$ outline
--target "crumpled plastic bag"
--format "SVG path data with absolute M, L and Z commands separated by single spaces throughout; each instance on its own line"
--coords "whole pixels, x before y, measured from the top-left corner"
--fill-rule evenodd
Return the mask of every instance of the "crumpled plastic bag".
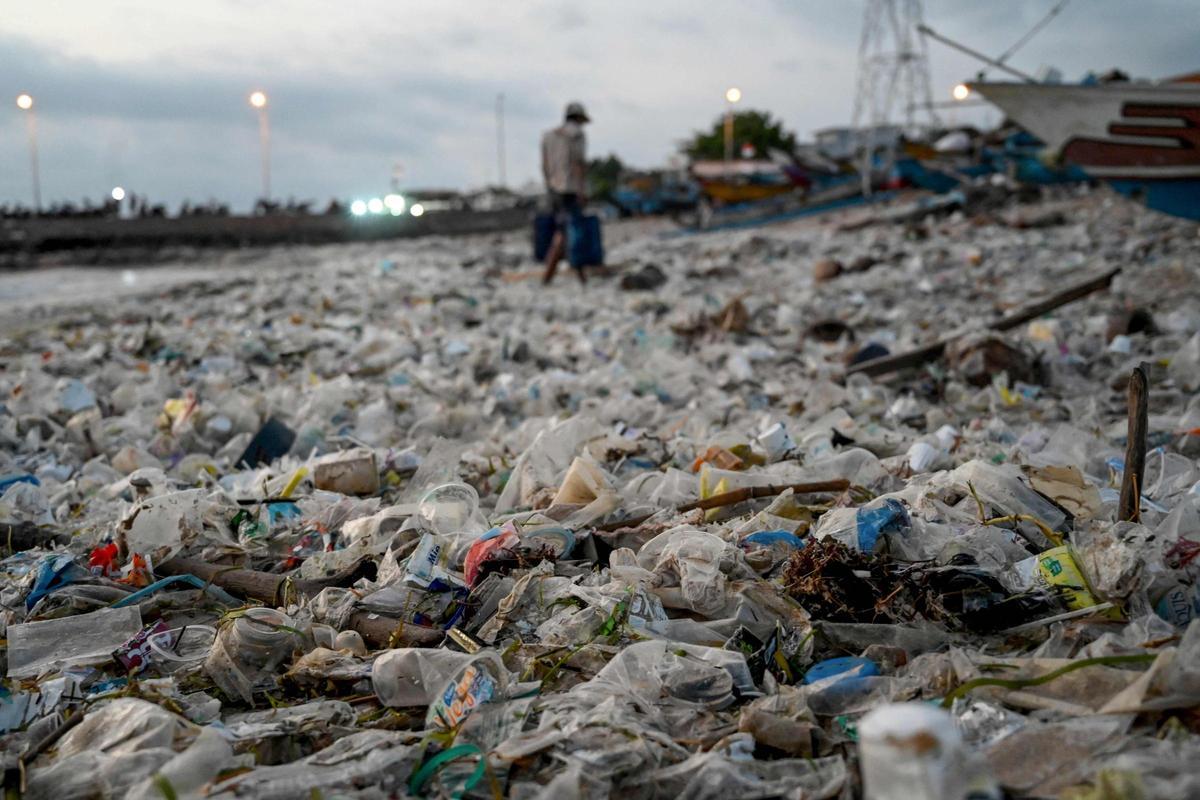
M 663 582 L 660 586 L 678 586 L 679 600 L 683 607 L 707 616 L 718 614 L 726 605 L 729 599 L 725 590 L 727 578 L 720 568 L 724 557 L 727 561 L 731 556 L 726 552 L 734 550 L 729 544 L 713 534 L 691 528 L 683 527 L 666 531 L 645 544 L 637 555 L 638 565 L 658 575 Z

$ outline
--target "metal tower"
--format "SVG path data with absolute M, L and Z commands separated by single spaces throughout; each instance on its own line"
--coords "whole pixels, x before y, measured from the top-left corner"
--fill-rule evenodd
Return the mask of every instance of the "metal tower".
M 923 22 L 922 0 L 866 0 L 859 51 L 857 82 L 852 124 L 860 133 L 863 150 L 862 170 L 865 190 L 869 192 L 873 154 L 880 149 L 884 157 L 883 167 L 889 170 L 896 154 L 892 137 L 879 137 L 877 131 L 886 126 L 901 125 L 905 134 L 910 135 L 919 131 L 918 111 L 932 127 L 940 124 L 933 107 L 928 56 L 925 39 L 917 32 Z

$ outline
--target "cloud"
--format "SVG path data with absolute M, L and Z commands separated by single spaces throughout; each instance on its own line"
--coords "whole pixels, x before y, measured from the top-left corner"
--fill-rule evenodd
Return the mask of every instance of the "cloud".
M 106 64 L 87 58 L 68 57 L 21 40 L 0 36 L 0 50 L 15 58 L 4 85 L 30 91 L 37 97 L 45 195 L 54 199 L 103 194 L 110 183 L 138 184 L 144 192 L 174 201 L 187 196 L 233 195 L 243 204 L 253 197 L 256 184 L 243 180 L 248 167 L 257 176 L 257 127 L 246 97 L 259 86 L 267 90 L 274 140 L 273 160 L 279 191 L 324 197 L 352 187 L 358 192 L 371 193 L 385 190 L 393 161 L 406 161 L 409 173 L 436 183 L 478 180 L 478 170 L 459 170 L 456 162 L 440 172 L 419 167 L 442 162 L 446 152 L 438 148 L 439 136 L 458 127 L 452 123 L 490 113 L 500 84 L 485 76 L 472 80 L 425 71 L 409 75 L 374 76 L 369 82 L 337 75 L 292 72 L 258 84 L 232 71 L 189 72 L 174 65 L 160 68 L 145 64 Z M 25 200 L 28 190 L 21 119 L 7 114 L 0 132 L 6 145 L 7 167 L 0 169 L 0 197 Z M 517 120 L 534 112 L 521 95 L 506 100 L 506 112 Z M 223 169 L 229 180 L 213 179 Z
M 0 75 L 0 122 L 0 203 L 29 197 L 29 174 L 22 121 L 9 99 L 23 89 L 38 96 L 45 195 L 55 197 L 101 196 L 118 180 L 170 202 L 212 194 L 244 206 L 256 195 L 258 169 L 257 129 L 245 96 L 257 87 L 271 95 L 274 183 L 280 194 L 324 198 L 385 191 L 393 163 L 402 161 L 410 184 L 464 186 L 496 179 L 495 96 L 505 93 L 509 181 L 536 177 L 538 134 L 556 121 L 566 100 L 581 99 L 595 118 L 588 137 L 594 153 L 615 152 L 635 166 L 662 165 L 688 131 L 705 128 L 722 113 L 724 90 L 734 84 L 744 91 L 743 107 L 769 110 L 803 137 L 820 128 L 849 122 L 854 99 L 857 51 L 864 4 L 793 0 L 697 4 L 691 0 L 618 0 L 581 7 L 558 3 L 496 4 L 482 0 L 437 4 L 407 0 L 361 0 L 332 9 L 325 0 L 249 3 L 238 0 L 207 0 L 203 3 L 154 3 L 149 0 L 63 0 L 26 6 L 0 33 L 5 69 Z M 1060 17 L 1013 57 L 1013 64 L 1029 71 L 1054 63 L 1070 78 L 1116 65 L 1143 76 L 1171 75 L 1194 67 L 1194 44 L 1200 31 L 1193 0 L 1146 0 L 1133 7 L 1125 0 L 1072 0 Z M 994 55 L 1013 44 L 1046 12 L 1054 0 L 1018 0 L 987 4 L 926 0 L 926 21 L 940 32 Z M 948 98 L 949 87 L 980 69 L 970 58 L 931 41 L 929 48 L 934 99 Z

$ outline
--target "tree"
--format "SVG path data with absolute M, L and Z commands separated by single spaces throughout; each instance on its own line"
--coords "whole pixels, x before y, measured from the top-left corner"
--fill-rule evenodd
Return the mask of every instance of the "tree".
M 748 110 L 735 113 L 733 119 L 733 132 L 734 152 L 735 158 L 744 144 L 751 144 L 758 156 L 764 156 L 771 150 L 780 150 L 792 154 L 797 146 L 796 133 L 785 130 L 781 121 L 772 119 L 769 112 Z M 681 151 L 693 160 L 720 160 L 724 158 L 725 148 L 724 115 L 717 118 L 709 131 L 699 131 L 681 145 Z
M 625 167 L 623 163 L 615 154 L 610 154 L 606 157 L 593 159 L 588 162 L 587 169 L 587 178 L 589 189 L 589 195 L 591 199 L 611 201 L 613 193 L 617 187 Z

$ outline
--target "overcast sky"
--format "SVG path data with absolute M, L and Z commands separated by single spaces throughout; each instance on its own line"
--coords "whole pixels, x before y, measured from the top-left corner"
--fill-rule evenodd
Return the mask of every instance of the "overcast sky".
M 19 14 L 6 13 L 0 35 L 0 202 L 30 201 L 30 179 L 24 122 L 12 99 L 25 90 L 37 99 L 44 199 L 100 197 L 117 184 L 162 200 L 221 198 L 243 207 L 256 195 L 259 183 L 257 126 L 246 97 L 254 88 L 268 92 L 273 136 L 273 186 L 275 195 L 316 198 L 368 196 L 386 191 L 394 164 L 402 163 L 406 185 L 464 188 L 497 180 L 495 99 L 506 94 L 509 184 L 535 178 L 538 132 L 556 122 L 566 101 L 579 98 L 594 116 L 588 139 L 592 154 L 612 152 L 640 167 L 664 164 L 680 139 L 721 113 L 725 88 L 735 84 L 744 91 L 743 107 L 770 110 L 806 139 L 817 129 L 850 121 L 863 4 L 861 0 L 748 0 L 736 3 L 690 0 L 608 0 L 604 3 L 360 0 L 167 0 L 5 0 Z M 1199 69 L 1200 0 L 1072 0 L 1059 17 L 1011 60 L 1023 70 L 1054 64 L 1069 78 L 1118 66 L 1138 76 L 1159 77 Z M 1054 4 L 1052 0 L 927 0 L 925 21 L 938 31 L 991 54 L 1006 50 Z M 975 62 L 931 41 L 932 87 L 937 100 L 979 68 Z

